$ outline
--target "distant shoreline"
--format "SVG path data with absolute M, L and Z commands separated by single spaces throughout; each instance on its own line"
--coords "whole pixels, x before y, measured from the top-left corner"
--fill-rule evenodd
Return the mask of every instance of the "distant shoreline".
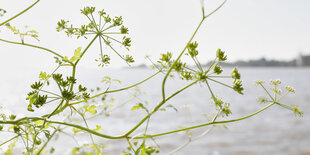
M 239 60 L 231 63 L 225 62 L 219 62 L 218 65 L 224 67 L 251 67 L 255 68 L 260 67 L 284 67 L 295 68 L 306 67 L 310 67 L 310 64 L 308 59 L 304 59 L 306 60 L 300 66 L 299 62 L 300 63 L 298 59 L 308 58 L 310 56 L 305 56 L 307 57 L 302 57 L 288 61 L 272 60 L 268 60 L 264 58 L 260 58 L 260 59 L 244 61 L 245 60 Z M 148 68 L 148 66 L 144 64 L 141 64 L 136 66 L 132 66 L 129 68 Z M 202 66 L 207 67 L 205 66 L 210 66 L 212 62 L 209 62 L 205 64 L 202 64 Z M 126 66 L 125 68 L 127 68 Z

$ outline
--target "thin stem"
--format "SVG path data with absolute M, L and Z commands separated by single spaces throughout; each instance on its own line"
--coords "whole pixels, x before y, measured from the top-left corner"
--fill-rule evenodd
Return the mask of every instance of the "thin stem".
M 154 109 L 154 110 L 147 115 L 137 124 L 129 131 L 124 135 L 127 136 L 131 134 L 133 132 L 140 126 L 153 114 L 165 103 L 170 99 L 179 93 L 183 91 L 187 88 L 198 82 L 198 80 L 194 82 L 193 82 L 190 84 L 184 87 L 170 96 L 165 100 L 161 101 Z
M 16 15 L 1 23 L 0 26 L 1 26 L 16 18 L 24 13 L 30 9 L 37 4 L 40 0 L 37 0 L 37 1 L 28 7 L 27 8 Z
M 203 70 L 203 69 L 201 65 L 201 64 L 196 56 L 194 57 L 198 64 L 198 69 L 199 67 L 202 72 Z
M 85 53 L 92 44 L 96 39 L 99 35 L 96 35 L 87 46 L 84 50 L 80 56 L 80 60 L 79 58 L 75 63 L 76 66 L 78 63 L 81 59 Z
M 203 72 L 203 70 L 201 66 L 197 60 L 193 57 L 191 57 L 193 60 L 198 69 L 202 72 Z
M 103 53 L 102 46 L 101 37 L 99 37 L 99 41 L 100 49 L 101 58 L 103 58 Z
M 110 44 L 106 44 L 120 57 L 122 58 L 120 59 L 124 59 L 122 60 L 126 61 L 127 65 L 128 64 L 125 58 L 122 57 L 124 56 L 121 56 Z M 108 41 L 101 36 L 104 41 L 106 42 Z
M 116 39 L 112 37 L 102 34 L 103 36 L 111 39 L 121 44 L 124 44 L 120 41 L 119 41 Z
M 1 41 L 14 44 L 27 46 L 36 48 L 44 50 L 53 54 L 61 58 L 62 58 L 64 57 L 59 54 L 49 49 L 42 47 L 34 45 L 23 43 L 15 42 L 2 39 L 0 39 L 0 41 Z
M 207 18 L 217 11 L 225 4 L 227 0 L 223 0 L 225 1 L 218 7 L 210 13 L 208 15 L 204 16 L 203 17 L 193 34 L 180 54 L 179 55 L 178 57 L 170 68 L 166 74 L 166 75 L 163 80 L 162 85 L 162 97 L 164 101 L 165 99 L 165 84 L 168 77 L 174 67 L 178 61 L 182 56 L 186 50 L 188 44 L 192 41 L 202 24 L 206 18 Z
M 174 93 L 165 100 L 167 101 L 171 99 L 171 98 L 183 91 L 193 85 L 197 83 L 198 82 L 200 81 L 198 80 L 195 81 L 186 86 Z
M 121 139 L 125 137 L 127 136 L 111 136 L 99 133 L 99 132 L 94 131 L 90 129 L 79 125 L 67 123 L 66 122 L 50 121 L 46 121 L 49 123 L 64 125 L 80 129 L 92 134 L 97 135 L 97 136 L 109 139 Z
M 271 100 L 275 100 L 274 99 L 264 86 L 260 83 L 259 83 L 261 86 L 269 96 Z
M 135 153 L 136 153 L 136 152 L 133 147 L 128 137 L 126 137 L 126 139 L 129 145 L 131 150 Z
M 208 69 L 207 69 L 206 73 L 208 73 L 215 63 L 217 58 L 215 58 L 212 62 Z
M 44 90 L 40 90 L 40 91 L 50 94 L 54 95 L 61 98 L 63 97 L 55 93 Z
M 186 66 L 184 68 L 189 70 L 193 72 L 193 73 L 197 73 L 197 71 Z
M 80 59 L 79 59 L 74 63 L 72 71 L 72 77 L 75 78 L 76 68 L 76 67 L 78 63 L 86 52 L 96 39 L 99 35 L 96 35 L 87 46 L 84 50 L 80 56 Z M 64 106 L 60 109 L 58 110 L 60 111 L 55 112 L 55 113 L 54 115 L 59 113 L 63 111 L 69 104 L 69 100 L 67 100 Z M 70 91 L 74 90 L 73 89 L 74 83 L 72 83 L 70 87 Z
M 75 109 L 74 109 L 82 118 L 84 123 L 87 128 L 89 128 L 88 124 L 85 118 L 82 113 Z M 97 145 L 96 146 L 92 135 L 92 134 L 89 133 L 89 135 L 93 144 L 94 145 L 95 145 L 97 150 L 98 150 Z
M 206 18 L 210 16 L 219 10 L 227 1 L 228 0 L 224 0 L 222 4 L 220 5 L 214 10 L 210 13 L 207 15 L 203 17 Z
M 15 139 L 16 138 L 17 138 L 21 135 L 17 135 L 12 138 L 0 144 L 0 146 L 1 146 Z
M 55 98 L 51 100 L 46 102 L 47 103 L 45 104 L 50 103 L 54 101 L 62 99 L 60 98 Z
M 115 25 L 110 25 L 110 26 L 104 29 L 103 30 L 104 25 L 102 28 L 103 29 L 102 32 L 103 32 L 111 28 L 115 27 Z
M 278 102 L 279 101 L 289 93 L 289 91 L 287 92 L 278 99 L 276 101 Z
M 57 107 L 56 107 L 52 113 L 47 116 L 47 118 L 49 118 L 54 115 L 55 115 L 56 111 L 61 107 L 64 101 L 65 100 L 62 100 Z M 42 116 L 44 117 L 47 115 Z
M 293 108 L 284 104 L 282 104 L 278 102 L 275 103 L 279 105 L 280 105 L 280 106 L 289 110 L 295 111 L 293 109 Z
M 186 50 L 187 49 L 187 45 L 191 42 L 198 31 L 203 22 L 205 18 L 203 18 L 200 22 L 193 34 L 180 54 L 179 55 L 178 57 L 174 62 L 166 74 L 163 80 L 162 85 L 162 98 L 164 102 L 165 100 L 165 84 L 168 77 L 171 72 L 178 61 L 182 56 Z
M 212 96 L 212 98 L 215 104 L 217 101 L 216 102 L 216 98 L 207 80 L 205 80 L 205 81 L 210 92 Z
M 232 78 L 232 76 L 207 76 L 210 78 Z
M 169 153 L 168 155 L 171 155 L 179 151 L 185 147 L 193 141 L 197 140 L 201 138 L 210 132 L 213 127 L 211 127 L 209 128 L 201 134 L 196 137 L 193 138 L 189 137 L 189 140 L 185 143 Z
M 148 57 L 150 56 L 146 56 L 146 59 L 148 59 L 156 69 L 160 71 L 161 69 Z
M 104 34 L 124 34 L 120 32 L 104 32 L 106 33 L 101 33 Z
M 106 91 L 102 93 L 98 94 L 84 100 L 72 103 L 69 105 L 73 105 L 88 101 L 89 100 L 100 96 L 105 94 L 117 92 L 129 89 L 139 85 L 147 81 L 155 76 L 161 72 L 161 70 L 159 71 L 147 78 L 137 83 L 130 86 L 114 90 L 108 91 Z
M 209 78 L 206 78 L 212 81 L 220 84 L 229 88 L 233 89 L 233 87 L 219 81 Z
M 56 129 L 52 134 L 51 136 L 50 134 L 50 136 L 44 144 L 36 154 L 38 154 L 39 155 L 43 150 L 49 142 L 53 137 L 58 130 Z
M 251 114 L 240 118 L 229 120 L 223 121 L 211 122 L 199 125 L 194 126 L 181 129 L 167 132 L 162 133 L 158 134 L 151 135 L 147 135 L 148 138 L 152 137 L 156 137 L 170 134 L 179 132 L 188 130 L 202 127 L 211 125 L 216 124 L 221 124 L 234 122 L 243 120 L 251 117 L 258 114 L 267 109 L 273 105 L 277 103 L 274 102 L 261 109 Z M 140 139 L 144 137 L 142 137 L 136 137 L 133 139 Z

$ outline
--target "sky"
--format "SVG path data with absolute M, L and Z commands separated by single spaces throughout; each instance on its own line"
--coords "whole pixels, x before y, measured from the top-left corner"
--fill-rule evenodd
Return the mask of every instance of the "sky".
M 29 29 L 36 29 L 39 33 L 39 42 L 32 39 L 26 39 L 26 43 L 29 43 L 49 48 L 69 57 L 72 56 L 74 49 L 80 46 L 84 48 L 90 40 L 68 38 L 64 32 L 56 32 L 57 22 L 61 19 L 67 20 L 76 25 L 82 24 L 88 20 L 80 13 L 80 9 L 86 6 L 95 6 L 98 11 L 103 9 L 112 16 L 122 16 L 124 20 L 124 25 L 128 27 L 132 43 L 129 53 L 134 57 L 136 64 L 149 63 L 144 56 L 149 56 L 153 61 L 157 61 L 161 53 L 172 52 L 175 57 L 180 53 L 201 20 L 201 0 L 102 0 L 42 0 L 33 8 L 10 23 L 20 28 L 28 24 Z M 293 59 L 300 54 L 310 54 L 310 0 L 258 0 L 254 1 L 244 0 L 229 0 L 218 12 L 206 19 L 197 35 L 193 40 L 198 42 L 199 58 L 201 64 L 214 59 L 216 50 L 220 48 L 226 52 L 230 62 L 238 60 L 258 59 L 264 57 L 268 59 L 289 60 Z M 14 68 L 25 67 L 29 68 L 36 67 L 49 67 L 54 61 L 54 56 L 41 50 L 0 42 L 0 64 L 1 68 L 8 65 Z M 34 2 L 34 0 L 0 0 L 0 8 L 7 10 L 7 14 L 0 18 L 0 22 L 16 14 Z M 93 60 L 98 58 L 100 52 L 98 42 L 96 42 L 81 62 L 81 66 L 88 67 L 96 67 L 98 63 Z M 110 66 L 115 67 L 127 66 L 122 60 L 108 48 L 104 48 L 104 52 L 111 55 L 112 60 Z M 15 41 L 20 41 L 17 37 L 3 28 L 0 28 L 0 38 Z M 207 13 L 216 8 L 222 1 L 215 0 L 206 0 L 205 7 Z M 123 55 L 128 53 L 124 48 L 119 52 Z M 191 65 L 190 59 L 184 58 Z

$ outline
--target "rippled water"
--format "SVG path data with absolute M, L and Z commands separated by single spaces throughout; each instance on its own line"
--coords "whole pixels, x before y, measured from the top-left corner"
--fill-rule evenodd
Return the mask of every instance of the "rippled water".
M 240 68 L 245 89 L 244 95 L 240 95 L 225 87 L 215 83 L 211 83 L 214 93 L 225 101 L 230 103 L 233 115 L 228 118 L 232 119 L 240 117 L 253 113 L 263 107 L 256 102 L 256 97 L 260 95 L 264 95 L 264 91 L 260 88 L 254 86 L 254 80 L 260 80 L 281 79 L 284 85 L 288 85 L 292 86 L 297 90 L 295 95 L 290 94 L 281 101 L 285 104 L 297 104 L 302 108 L 305 113 L 303 118 L 295 117 L 292 112 L 278 106 L 274 106 L 267 110 L 251 118 L 238 122 L 231 123 L 224 126 L 214 126 L 210 133 L 199 139 L 190 143 L 188 146 L 176 153 L 182 155 L 192 154 L 229 155 L 234 154 L 238 155 L 243 154 L 310 154 L 310 116 L 309 112 L 310 108 L 310 84 L 309 80 L 310 74 L 310 68 Z M 205 114 L 209 114 L 213 112 L 214 107 L 210 104 L 210 94 L 205 84 L 199 84 L 188 89 L 171 100 L 167 103 L 175 106 L 179 110 L 176 112 L 172 109 L 155 114 L 150 121 L 148 133 L 150 134 L 178 129 L 181 125 L 184 127 L 208 122 Z M 161 98 L 161 87 L 162 75 L 160 75 L 144 84 L 139 87 L 140 92 L 135 89 L 110 95 L 108 98 L 115 97 L 114 108 L 121 104 L 125 105 L 112 111 L 110 117 L 104 116 L 90 120 L 90 125 L 101 124 L 104 129 L 104 133 L 115 135 L 119 135 L 127 131 L 141 119 L 146 114 L 142 111 L 130 111 L 130 107 L 140 102 L 145 103 L 151 108 L 158 104 Z M 7 113 L 16 113 L 20 115 L 33 115 L 30 113 L 22 114 L 27 104 L 24 99 L 29 86 L 34 80 L 33 75 L 25 71 L 22 75 L 12 72 L 17 76 L 2 76 L 0 80 L 0 103 L 4 108 L 9 110 L 1 110 Z M 99 71 L 91 70 L 84 70 L 77 73 L 80 78 L 80 83 L 87 83 L 88 87 L 105 86 L 99 82 L 104 76 L 109 75 L 113 78 L 123 81 L 122 85 L 114 83 L 110 89 L 122 87 L 138 82 L 154 72 L 146 69 L 122 69 L 118 70 Z M 160 154 L 166 154 L 188 141 L 188 134 L 184 133 L 164 136 L 155 139 L 161 150 Z M 60 135 L 58 141 L 51 143 L 56 145 L 56 154 L 62 154 L 70 148 L 77 145 L 73 139 L 65 135 Z M 119 146 L 124 146 L 124 141 L 114 141 L 98 140 L 105 144 L 110 143 L 106 147 L 107 154 L 120 154 L 124 150 L 119 150 Z M 176 79 L 167 81 L 167 95 L 183 87 L 186 83 Z M 208 127 L 193 130 L 193 138 L 208 129 Z M 87 135 L 82 135 L 79 144 L 85 142 Z M 223 82 L 230 84 L 232 80 L 222 79 Z M 134 134 L 144 132 L 142 128 Z M 136 94 L 140 94 L 135 98 L 129 98 Z M 149 144 L 155 145 L 151 140 Z M 232 68 L 226 68 L 229 72 Z M 42 112 L 49 109 L 45 108 Z M 0 141 L 4 141 L 1 137 Z

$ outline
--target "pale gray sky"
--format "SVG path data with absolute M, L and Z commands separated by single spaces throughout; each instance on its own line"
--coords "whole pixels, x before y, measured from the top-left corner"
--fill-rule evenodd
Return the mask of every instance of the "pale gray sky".
M 156 61 L 160 54 L 168 51 L 173 52 L 175 57 L 182 49 L 200 21 L 201 15 L 200 0 L 82 0 L 41 0 L 32 10 L 14 20 L 11 24 L 18 26 L 28 25 L 39 32 L 40 42 L 29 39 L 26 42 L 50 48 L 63 54 L 64 55 L 71 56 L 75 48 L 79 46 L 85 47 L 90 40 L 86 41 L 67 38 L 65 34 L 61 32 L 56 32 L 56 23 L 61 19 L 65 19 L 70 21 L 76 25 L 88 20 L 80 14 L 80 9 L 86 6 L 96 6 L 98 10 L 105 9 L 111 16 L 123 16 L 125 25 L 129 28 L 130 35 L 132 38 L 132 45 L 131 52 L 135 59 L 137 64 L 146 62 L 145 55 L 149 55 L 152 59 Z M 214 58 L 216 49 L 220 48 L 227 52 L 230 61 L 252 59 L 264 57 L 271 59 L 289 60 L 295 58 L 300 51 L 304 54 L 310 54 L 310 0 L 305 0 L 228 0 L 228 2 L 215 14 L 209 18 L 203 25 L 199 33 L 194 39 L 199 43 L 200 61 L 204 63 Z M 18 46 L 0 42 L 0 49 L 1 53 L 0 62 L 0 66 L 8 65 L 15 66 L 22 63 L 24 67 L 43 66 L 49 66 L 45 62 L 51 63 L 55 60 L 52 59 L 53 55 L 31 48 Z M 0 0 L 0 8 L 6 9 L 9 12 L 5 16 L 0 18 L 1 22 L 22 10 L 35 1 L 33 0 Z M 95 59 L 99 54 L 98 41 L 91 49 L 85 60 L 80 62 L 84 66 L 96 65 Z M 111 66 L 127 66 L 108 48 L 104 50 L 114 56 Z M 207 13 L 223 2 L 218 0 L 207 0 Z M 18 37 L 10 37 L 11 33 L 6 32 L 1 27 L 0 38 L 18 41 Z M 120 53 L 126 54 L 125 50 Z

